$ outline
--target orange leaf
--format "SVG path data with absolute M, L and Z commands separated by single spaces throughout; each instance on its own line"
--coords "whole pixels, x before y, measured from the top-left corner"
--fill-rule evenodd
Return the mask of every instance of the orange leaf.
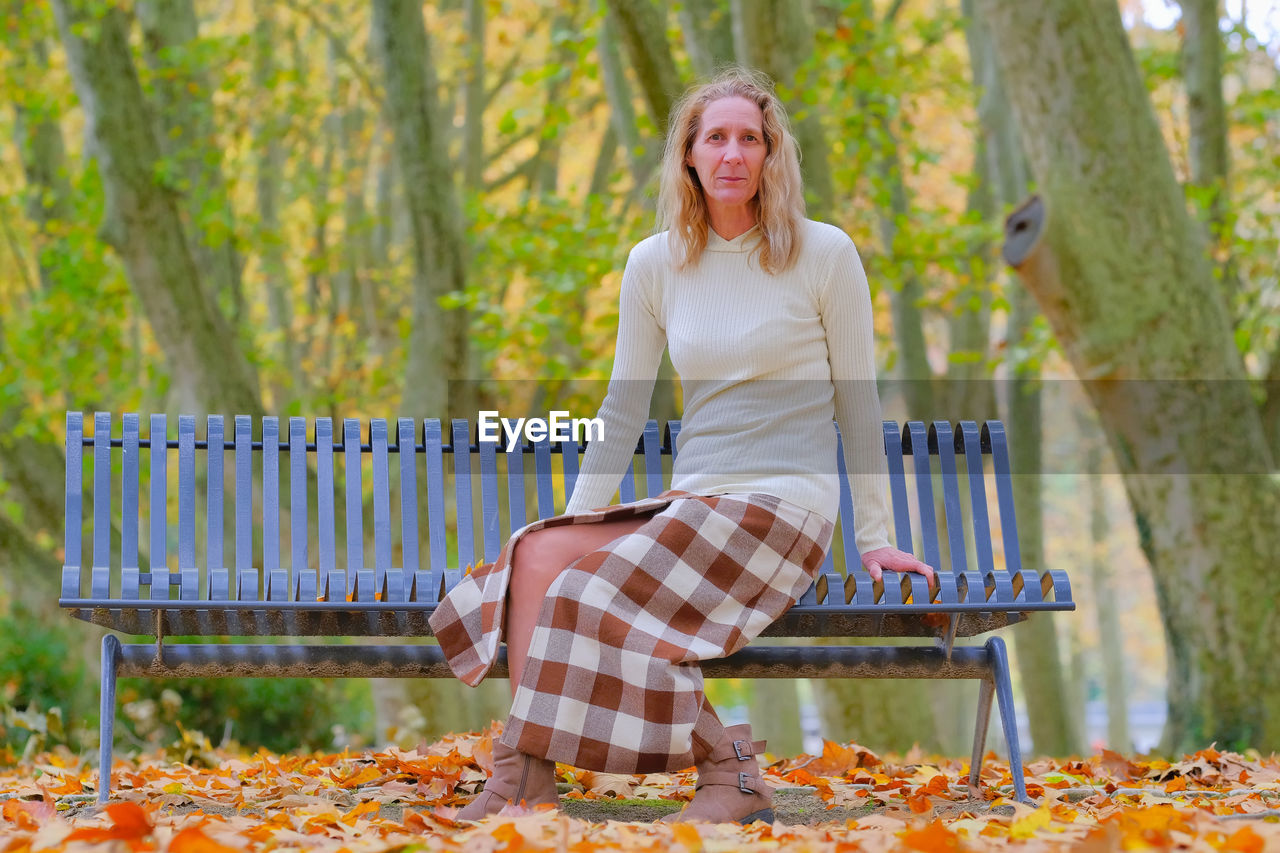
M 377 801 L 368 801 L 360 803 L 342 817 L 342 822 L 350 826 L 354 826 L 357 819 L 363 816 L 379 813 L 380 805 Z
M 20 829 L 28 831 L 35 831 L 39 829 L 40 824 L 37 818 L 37 810 L 44 806 L 44 803 L 27 802 L 15 799 L 4 801 L 2 813 L 4 819 L 14 824 Z
M 524 837 L 516 828 L 515 823 L 503 823 L 495 827 L 490 834 L 496 841 L 505 842 L 503 847 L 504 853 L 517 853 L 525 848 Z
M 920 789 L 921 794 L 940 796 L 947 796 L 950 791 L 948 778 L 944 773 L 939 773 Z
M 1107 772 L 1122 779 L 1136 779 L 1143 775 L 1142 769 L 1132 762 L 1125 756 L 1109 749 L 1104 748 L 1102 752 L 1102 765 Z
M 89 827 L 73 831 L 65 840 L 69 842 L 80 840 L 94 842 L 113 840 L 135 841 L 140 840 L 150 835 L 154 828 L 146 811 L 136 803 L 124 802 L 106 806 L 105 811 L 114 824 L 109 828 Z
M 916 814 L 924 814 L 933 811 L 928 795 L 921 794 L 920 795 L 908 796 L 906 801 L 912 812 Z
M 805 769 L 812 773 L 823 776 L 842 775 L 862 767 L 872 767 L 881 765 L 882 761 L 875 753 L 855 743 L 844 746 L 831 741 L 824 741 L 823 755 L 804 764 Z
M 1237 851 L 1241 853 L 1261 853 L 1264 848 L 1264 839 L 1253 831 L 1250 827 L 1244 826 L 1227 838 L 1222 849 Z
M 671 826 L 676 841 L 680 843 L 688 853 L 694 853 L 703 849 L 703 844 L 701 836 L 696 827 L 690 823 L 676 823 Z
M 1186 776 L 1178 776 L 1166 784 L 1164 788 L 1166 793 L 1173 793 L 1186 790 L 1187 786 Z
M 183 829 L 172 838 L 169 849 L 171 853 L 238 853 L 237 849 L 222 844 L 209 837 L 197 826 Z
M 957 851 L 961 849 L 961 841 L 959 836 L 947 828 L 940 819 L 936 819 L 922 829 L 914 829 L 906 831 L 900 836 L 903 843 L 908 849 L 922 851 L 926 853 L 947 853 L 947 851 Z

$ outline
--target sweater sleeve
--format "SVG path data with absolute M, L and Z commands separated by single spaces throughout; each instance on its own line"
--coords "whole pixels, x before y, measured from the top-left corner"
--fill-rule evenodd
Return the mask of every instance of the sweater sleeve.
M 620 289 L 619 322 L 613 367 L 607 391 L 598 413 L 602 423 L 601 439 L 589 443 L 575 487 L 565 512 L 571 514 L 608 505 L 616 492 L 643 430 L 666 339 L 665 332 L 654 309 L 651 276 L 647 273 L 645 261 L 634 248 L 627 262 Z
M 854 244 L 846 238 L 833 254 L 831 270 L 825 288 L 819 293 L 819 311 L 826 334 L 831 374 L 834 386 L 835 417 L 841 433 L 845 465 L 848 473 L 854 507 L 855 541 L 860 553 L 888 546 L 887 525 L 890 514 L 887 502 L 888 472 L 882 437 L 882 415 L 875 378 L 874 335 L 870 294 L 866 276 Z

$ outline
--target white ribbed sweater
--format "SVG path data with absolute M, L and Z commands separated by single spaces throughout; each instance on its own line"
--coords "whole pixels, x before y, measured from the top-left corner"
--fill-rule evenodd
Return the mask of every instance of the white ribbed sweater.
M 840 428 L 855 507 L 856 543 L 861 553 L 887 545 L 887 474 L 875 377 L 872 316 L 868 284 L 854 244 L 839 228 L 805 219 L 798 263 L 776 276 L 762 271 L 753 252 L 760 232 L 755 228 L 729 242 L 712 232 L 699 264 L 680 272 L 671 266 L 666 231 L 640 242 L 630 253 L 621 285 L 618 335 L 611 379 L 599 413 L 604 425 L 602 440 L 590 443 L 567 512 L 574 513 L 609 504 L 643 429 L 664 345 L 669 347 L 673 364 L 681 378 L 684 404 L 671 487 L 701 495 L 763 491 L 835 520 L 839 501 L 833 416 Z

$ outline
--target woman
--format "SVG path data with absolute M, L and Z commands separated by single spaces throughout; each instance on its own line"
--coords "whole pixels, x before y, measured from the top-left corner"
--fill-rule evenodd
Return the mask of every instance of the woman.
M 886 472 L 874 375 L 871 305 L 866 279 L 852 241 L 837 228 L 805 219 L 798 155 L 782 105 L 762 77 L 736 68 L 689 92 L 675 109 L 663 160 L 659 205 L 664 230 L 633 248 L 623 277 L 615 362 L 603 406 L 604 438 L 590 445 L 564 516 L 532 524 L 514 534 L 494 566 L 481 568 L 453 590 L 430 620 L 457 676 L 474 685 L 490 670 L 504 623 L 514 702 L 502 738 L 494 747 L 495 774 L 459 817 L 478 820 L 512 802 L 555 803 L 554 761 L 610 772 L 655 772 L 697 765 L 698 783 L 693 800 L 677 819 L 712 821 L 772 820 L 772 790 L 760 780 L 749 726 L 723 728 L 703 693 L 699 661 L 732 654 L 793 605 L 814 578 L 830 543 L 838 502 L 834 417 L 841 429 L 856 509 L 856 540 L 863 563 L 876 580 L 884 567 L 933 577 L 931 568 L 887 543 Z M 613 497 L 641 433 L 664 346 L 681 376 L 685 404 L 671 491 L 653 499 L 597 510 Z

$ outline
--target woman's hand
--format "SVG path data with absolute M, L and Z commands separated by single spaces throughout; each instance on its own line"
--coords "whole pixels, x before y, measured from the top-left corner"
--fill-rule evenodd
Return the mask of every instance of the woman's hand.
M 913 555 L 891 547 L 885 547 L 870 551 L 861 555 L 862 562 L 874 581 L 881 581 L 883 569 L 923 574 L 931 587 L 934 583 L 934 572 L 933 568 L 917 559 Z

